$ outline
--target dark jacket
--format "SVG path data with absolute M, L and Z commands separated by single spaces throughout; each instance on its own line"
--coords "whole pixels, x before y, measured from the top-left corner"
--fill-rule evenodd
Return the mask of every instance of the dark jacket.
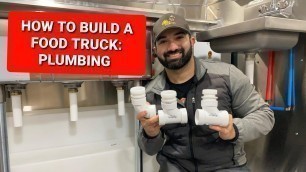
M 196 75 L 194 83 L 192 87 L 189 91 L 184 105 L 178 103 L 178 108 L 186 107 L 188 114 L 188 124 L 169 124 L 162 126 L 160 134 L 156 137 L 152 139 L 147 138 L 141 129 L 138 138 L 138 142 L 141 149 L 148 154 L 151 155 L 158 153 L 157 160 L 160 163 L 160 172 L 195 171 L 203 172 L 226 168 L 229 168 L 242 165 L 246 163 L 246 158 L 243 143 L 257 138 L 268 133 L 272 128 L 274 124 L 274 116 L 268 105 L 255 90 L 254 86 L 250 84 L 249 79 L 238 69 L 232 65 L 220 62 L 195 60 L 196 68 Z M 235 140 L 227 141 L 221 139 L 216 131 L 209 129 L 207 125 L 203 125 L 199 126 L 195 125 L 195 113 L 196 109 L 201 109 L 201 98 L 203 89 L 217 89 L 218 105 L 218 110 L 225 110 L 232 114 L 237 136 Z M 161 101 L 160 92 L 169 88 L 166 80 L 165 73 L 162 73 L 146 86 L 147 97 L 147 101 L 156 105 L 158 109 L 162 109 L 160 105 Z

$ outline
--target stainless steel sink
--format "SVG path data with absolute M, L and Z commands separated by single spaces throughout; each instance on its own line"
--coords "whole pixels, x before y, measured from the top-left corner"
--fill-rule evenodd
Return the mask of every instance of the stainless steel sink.
M 265 17 L 261 17 L 235 24 L 212 29 L 206 30 L 208 31 L 199 32 L 196 36 L 197 41 L 204 42 L 210 42 L 211 49 L 219 53 L 232 52 L 254 52 L 258 51 L 279 50 L 284 50 L 289 49 L 296 45 L 297 41 L 298 41 L 299 33 L 306 32 L 306 21 L 300 20 L 282 18 L 266 16 Z

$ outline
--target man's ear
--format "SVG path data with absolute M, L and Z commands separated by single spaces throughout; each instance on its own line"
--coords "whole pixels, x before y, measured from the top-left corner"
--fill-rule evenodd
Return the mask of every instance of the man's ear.
M 192 47 L 195 43 L 195 41 L 196 41 L 194 36 L 191 36 L 190 40 L 192 45 Z
M 157 57 L 156 51 L 156 47 L 154 46 L 152 50 L 152 53 L 154 57 Z

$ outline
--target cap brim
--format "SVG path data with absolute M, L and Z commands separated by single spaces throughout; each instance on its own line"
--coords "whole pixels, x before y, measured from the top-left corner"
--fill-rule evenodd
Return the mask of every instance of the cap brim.
M 157 35 L 155 36 L 154 43 L 155 43 L 158 37 L 164 32 L 170 29 L 177 28 L 185 31 L 190 34 L 191 34 L 190 31 L 182 27 L 176 26 L 171 26 L 166 28 Z

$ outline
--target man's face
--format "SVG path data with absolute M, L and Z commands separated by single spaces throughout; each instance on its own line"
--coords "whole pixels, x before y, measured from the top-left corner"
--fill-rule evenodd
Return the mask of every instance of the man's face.
M 193 52 L 192 51 L 192 46 L 194 42 L 194 38 L 190 38 L 189 34 L 184 31 L 180 29 L 174 28 L 176 29 L 170 29 L 163 32 L 156 41 L 156 43 L 155 52 L 160 62 L 164 67 L 169 69 L 176 70 L 181 68 L 187 64 L 190 60 L 192 56 Z

